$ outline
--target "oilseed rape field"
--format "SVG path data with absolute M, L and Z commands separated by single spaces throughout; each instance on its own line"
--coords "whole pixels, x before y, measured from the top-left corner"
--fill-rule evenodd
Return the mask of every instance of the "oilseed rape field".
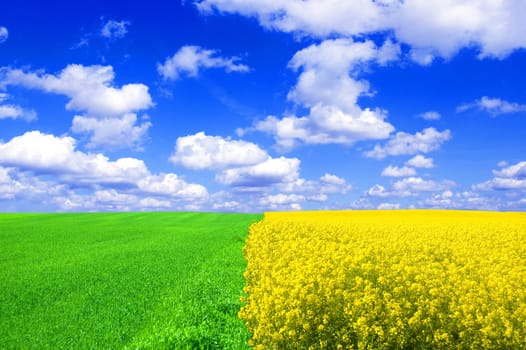
M 263 220 L 252 225 L 243 251 L 248 263 L 245 273 L 244 305 L 239 313 L 252 336 L 249 343 L 256 349 L 526 349 L 526 213 L 510 213 L 416 210 L 396 211 L 338 211 L 322 212 L 266 213 Z

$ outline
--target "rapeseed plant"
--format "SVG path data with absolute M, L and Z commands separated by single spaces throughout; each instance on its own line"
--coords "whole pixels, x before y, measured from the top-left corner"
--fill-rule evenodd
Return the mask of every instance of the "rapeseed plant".
M 266 213 L 264 220 L 252 225 L 244 250 L 247 261 L 244 306 L 239 313 L 252 335 L 250 344 L 259 349 L 526 349 L 526 223 L 526 214 L 452 211 L 414 211 L 351 211 L 276 213 Z

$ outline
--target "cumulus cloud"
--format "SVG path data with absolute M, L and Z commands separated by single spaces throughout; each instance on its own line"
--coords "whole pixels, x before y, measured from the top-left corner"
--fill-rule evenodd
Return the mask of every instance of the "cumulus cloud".
M 18 181 L 12 178 L 10 173 L 11 173 L 10 169 L 5 168 L 0 166 L 0 199 L 13 199 L 17 194 L 21 193 L 24 189 L 23 185 Z
M 197 8 L 202 12 L 209 13 L 215 10 L 220 12 L 237 13 L 245 16 L 256 17 L 262 25 L 268 28 L 288 32 L 296 32 L 323 37 L 332 34 L 356 34 L 361 33 L 365 30 L 376 30 L 376 22 L 381 19 L 379 8 L 369 1 L 360 1 L 344 2 L 336 0 L 291 2 L 283 1 L 265 1 L 253 0 L 249 1 L 237 0 L 203 0 L 196 3 Z M 349 21 L 349 17 L 355 20 Z
M 3 26 L 0 26 L 0 44 L 4 43 L 8 38 L 9 34 L 7 28 Z
M 114 189 L 105 189 L 96 191 L 90 194 L 81 194 L 71 191 L 64 194 L 55 196 L 45 202 L 49 205 L 53 205 L 64 211 L 131 211 L 188 210 L 188 202 L 179 203 L 175 202 L 170 199 L 166 199 L 151 197 L 144 197 L 139 194 L 133 194 L 127 193 Z M 200 206 L 196 205 L 194 207 L 198 210 Z
M 175 150 L 170 160 L 175 163 L 194 170 L 213 169 L 222 169 L 241 166 L 252 165 L 266 161 L 269 157 L 267 153 L 254 143 L 217 136 L 212 136 L 206 135 L 203 131 L 198 133 L 178 138 L 176 142 Z
M 114 86 L 115 74 L 111 66 L 86 66 L 73 64 L 68 66 L 57 74 L 47 74 L 39 71 L 34 72 L 18 69 L 4 68 L 0 69 L 0 87 L 13 86 L 19 86 L 67 96 L 69 100 L 65 108 L 69 110 L 85 112 L 85 115 L 75 117 L 73 121 L 73 131 L 78 132 L 83 132 L 91 134 L 90 145 L 114 146 L 127 147 L 138 144 L 145 135 L 151 124 L 147 122 L 135 126 L 136 117 L 135 112 L 150 108 L 153 104 L 148 87 L 143 84 L 127 84 L 120 87 Z M 119 143 L 115 140 L 122 140 L 126 142 Z
M 434 194 L 430 197 L 424 200 L 423 204 L 427 207 L 440 208 L 449 208 L 457 206 L 457 202 L 452 191 L 447 190 L 440 193 Z M 459 196 L 457 194 L 457 200 Z
M 76 150 L 76 142 L 73 138 L 66 136 L 60 137 L 35 131 L 31 131 L 16 137 L 5 143 L 0 143 L 0 165 L 15 167 L 22 170 L 48 174 L 58 174 L 65 180 L 84 183 L 128 183 L 133 182 L 149 173 L 143 161 L 132 158 L 121 158 L 115 161 L 111 161 L 101 153 L 94 154 L 81 152 Z
M 246 65 L 239 63 L 240 57 L 222 57 L 218 55 L 218 51 L 206 49 L 198 46 L 182 46 L 172 57 L 168 57 L 163 64 L 157 63 L 157 72 L 166 80 L 175 80 L 184 75 L 191 77 L 197 77 L 202 68 L 221 68 L 228 72 L 247 72 L 251 69 Z
M 122 207 L 133 206 L 137 199 L 135 195 L 120 193 L 114 189 L 103 190 L 95 191 L 93 195 L 96 201 L 101 203 L 108 204 L 118 207 Z
M 276 184 L 292 182 L 299 177 L 299 169 L 300 161 L 296 158 L 287 158 L 283 157 L 277 158 L 269 158 L 263 162 L 254 165 L 228 169 L 223 171 L 216 176 L 216 180 L 221 183 L 235 187 L 264 188 Z
M 10 85 L 36 89 L 46 92 L 64 95 L 70 98 L 65 109 L 77 111 L 84 111 L 91 116 L 109 117 L 146 109 L 153 105 L 147 86 L 143 84 L 128 84 L 118 87 L 113 86 L 115 74 L 112 66 L 86 66 L 75 64 L 70 64 L 56 75 L 39 72 L 28 72 L 18 69 L 2 68 L 1 73 L 0 87 Z
M 152 124 L 148 119 L 144 120 L 139 126 L 137 123 L 137 115 L 134 113 L 128 113 L 121 116 L 110 118 L 106 118 L 102 119 L 82 116 L 74 116 L 71 129 L 75 133 L 85 133 L 90 135 L 90 141 L 87 145 L 88 148 L 94 148 L 99 145 L 103 145 L 109 148 L 121 148 L 126 147 L 135 148 L 139 148 L 146 136 L 148 131 Z
M 140 208 L 151 209 L 169 208 L 173 205 L 170 201 L 166 200 L 160 200 L 155 198 L 149 197 L 148 197 L 141 199 L 139 202 Z
M 169 173 L 170 174 L 153 175 L 147 176 L 139 180 L 137 184 L 139 189 L 145 193 L 188 199 L 201 199 L 208 196 L 208 192 L 204 186 L 196 184 L 189 184 L 181 178 L 175 174 Z
M 428 111 L 418 115 L 419 118 L 430 121 L 437 120 L 441 119 L 441 114 L 435 111 Z
M 297 82 L 288 95 L 289 100 L 308 109 L 309 113 L 305 116 L 288 115 L 281 119 L 271 115 L 247 130 L 256 130 L 273 135 L 279 148 L 288 150 L 300 143 L 311 144 L 323 144 L 334 143 L 350 145 L 363 140 L 387 138 L 395 128 L 385 120 L 388 112 L 379 108 L 361 108 L 357 102 L 359 97 L 371 94 L 368 81 L 359 78 L 363 70 L 368 63 L 385 64 L 399 55 L 399 47 L 388 40 L 379 48 L 371 41 L 355 42 L 351 39 L 340 39 L 326 40 L 319 44 L 314 44 L 296 53 L 289 63 L 289 68 L 300 72 Z
M 451 188 L 455 186 L 455 182 L 447 180 L 441 181 L 425 180 L 419 177 L 409 177 L 395 182 L 392 186 L 393 190 L 397 193 L 412 195 L 417 192 L 426 192 L 443 191 Z
M 65 188 L 65 186 L 61 184 L 54 184 L 43 181 L 29 174 L 17 171 L 17 169 L 10 167 L 7 168 L 0 166 L 0 200 L 10 200 L 20 198 L 33 199 L 38 196 L 55 196 L 63 192 Z
M 442 209 L 446 208 L 478 210 L 502 210 L 507 211 L 511 210 L 516 211 L 524 211 L 526 208 L 526 201 L 524 197 L 512 195 L 512 192 L 506 192 L 507 196 L 502 196 L 501 193 L 495 192 L 465 191 L 461 192 L 443 191 L 445 192 L 433 194 L 429 197 L 419 201 L 418 204 L 420 207 L 435 208 Z
M 473 186 L 474 190 L 491 191 L 526 190 L 526 161 L 521 161 L 516 164 L 504 167 L 502 169 L 493 171 L 495 178 Z
M 27 121 L 32 121 L 37 119 L 37 113 L 33 110 L 25 109 L 18 105 L 14 104 L 4 104 L 3 102 L 9 99 L 9 95 L 5 93 L 0 93 L 0 119 L 21 119 Z
M 432 158 L 427 158 L 422 155 L 416 155 L 405 163 L 406 165 L 411 166 L 415 168 L 432 168 L 434 167 L 434 163 Z
M 382 159 L 388 156 L 405 155 L 410 155 L 418 153 L 428 153 L 439 149 L 442 144 L 451 138 L 451 134 L 450 130 L 438 131 L 434 128 L 427 128 L 419 132 L 415 133 L 414 135 L 403 132 L 398 132 L 390 138 L 388 142 L 384 146 L 377 145 L 371 150 L 364 153 L 366 157 Z
M 264 120 L 256 123 L 253 129 L 273 135 L 278 149 L 288 151 L 301 143 L 310 144 L 329 144 L 334 143 L 338 144 L 351 145 L 359 141 L 381 139 L 386 138 L 395 129 L 392 125 L 384 120 L 387 116 L 386 111 L 378 109 L 372 110 L 368 108 L 355 115 L 347 114 L 338 108 L 330 106 L 317 105 L 310 109 L 310 115 L 302 117 L 290 116 L 279 119 L 274 116 L 269 116 Z
M 416 174 L 416 170 L 413 168 L 405 166 L 401 167 L 393 166 L 389 166 L 382 170 L 381 176 L 394 177 L 402 177 L 411 176 Z
M 108 20 L 103 26 L 101 30 L 100 35 L 106 38 L 111 39 L 118 39 L 122 38 L 127 34 L 130 23 L 129 21 L 121 20 L 123 21 Z
M 236 211 L 242 209 L 243 205 L 240 202 L 232 200 L 230 201 L 221 201 L 213 204 L 212 207 L 214 210 L 229 211 Z
M 365 193 L 367 196 L 374 197 L 378 197 L 383 198 L 391 196 L 395 196 L 395 194 L 393 194 L 387 190 L 384 186 L 377 184 L 368 189 Z
M 334 174 L 326 173 L 317 180 L 307 180 L 302 178 L 298 178 L 293 181 L 279 184 L 278 189 L 283 192 L 291 192 L 302 193 L 306 195 L 308 199 L 319 201 L 324 201 L 328 199 L 327 194 L 344 194 L 352 189 L 352 185 L 348 184 L 346 180 Z
M 107 196 L 117 193 L 117 189 L 127 189 L 130 193 L 118 192 L 124 194 L 118 198 L 132 198 L 124 196 L 153 195 L 180 200 L 196 200 L 205 198 L 208 194 L 204 186 L 186 182 L 175 174 L 163 174 L 157 175 L 151 174 L 142 160 L 131 158 L 120 158 L 113 161 L 100 153 L 86 153 L 76 150 L 76 142 L 73 138 L 66 136 L 60 137 L 35 131 L 31 131 L 16 137 L 5 143 L 0 143 L 0 169 L 7 168 L 15 169 L 19 173 L 29 172 L 36 177 L 43 177 L 50 176 L 61 184 L 66 184 L 69 188 L 88 187 L 98 190 L 109 190 L 101 193 Z M 72 208 L 76 207 L 75 195 L 57 196 L 59 202 Z M 92 197 L 95 202 L 100 202 L 102 197 Z M 6 174 L 0 174 L 3 179 Z
M 200 0 L 195 6 L 204 13 L 222 12 L 227 13 L 235 13 L 256 18 L 262 26 L 276 30 L 321 38 L 338 35 L 343 36 L 357 36 L 389 31 L 400 42 L 408 45 L 411 50 L 410 55 L 413 60 L 422 64 L 430 64 L 435 57 L 449 58 L 465 47 L 477 47 L 480 57 L 491 56 L 501 58 L 506 56 L 514 50 L 526 47 L 526 39 L 522 33 L 526 32 L 526 24 L 523 18 L 526 11 L 526 4 L 520 0 L 503 1 L 451 0 L 408 1 L 372 0 L 349 1 L 325 0 L 290 1 L 274 2 L 255 0 Z
M 339 188 L 334 191 L 341 191 L 346 189 L 350 189 L 351 188 L 347 188 L 346 180 L 333 174 L 327 173 L 325 173 L 320 179 L 321 183 L 322 183 L 328 186 L 334 186 Z
M 17 105 L 7 104 L 9 105 L 0 105 L 0 119 L 20 119 L 30 121 L 37 119 L 37 115 L 35 111 L 31 110 L 26 110 L 21 107 Z
M 485 96 L 473 102 L 461 105 L 457 107 L 457 112 L 463 112 L 472 109 L 476 109 L 487 112 L 493 116 L 522 112 L 526 112 L 526 104 L 522 104 L 509 102 L 498 98 L 492 98 Z
M 526 161 L 521 161 L 516 164 L 508 166 L 504 166 L 501 170 L 494 170 L 493 172 L 496 176 L 500 177 L 513 178 L 526 179 Z
M 392 184 L 390 188 L 387 188 L 381 185 L 377 184 L 373 186 L 364 193 L 368 196 L 373 197 L 385 198 L 388 197 L 405 197 L 416 196 L 423 192 L 436 192 L 449 190 L 456 185 L 453 181 L 447 180 L 440 181 L 428 180 L 412 176 L 397 181 Z
M 384 203 L 380 203 L 377 207 L 378 210 L 393 210 L 400 209 L 400 204 L 398 203 L 394 203 L 382 202 Z
M 337 106 L 345 110 L 351 110 L 356 108 L 356 100 L 360 95 L 369 93 L 369 85 L 367 81 L 360 80 L 359 76 L 362 72 L 364 63 L 377 62 L 383 64 L 398 58 L 399 47 L 387 40 L 382 47 L 377 47 L 373 41 L 369 40 L 362 42 L 357 42 L 347 38 L 340 38 L 331 40 L 326 40 L 318 44 L 314 44 L 297 52 L 289 63 L 289 67 L 296 71 L 301 71 L 297 84 L 289 94 L 289 99 L 297 103 L 310 107 L 319 104 Z
M 174 154 L 170 157 L 172 162 L 194 170 L 217 170 L 215 178 L 217 182 L 230 186 L 234 189 L 234 193 L 244 193 L 244 197 L 241 201 L 247 201 L 246 193 L 251 193 L 255 197 L 251 199 L 252 205 L 256 205 L 263 210 L 273 208 L 291 209 L 288 202 L 284 208 L 284 203 L 270 202 L 276 198 L 302 198 L 306 201 L 327 201 L 329 194 L 346 193 L 352 188 L 344 179 L 333 174 L 327 173 L 321 176 L 319 180 L 308 180 L 300 178 L 299 173 L 300 159 L 283 157 L 273 158 L 256 144 L 246 141 L 207 135 L 203 132 L 177 138 Z M 245 210 L 251 206 L 240 206 L 240 201 L 222 197 L 211 206 L 215 209 L 233 210 L 235 208 Z M 271 194 L 275 190 L 279 191 L 282 196 Z M 231 202 L 232 206 L 225 206 L 222 202 Z M 274 198 L 269 196 L 279 196 Z
M 279 208 L 297 210 L 301 209 L 301 203 L 307 199 L 303 195 L 289 194 L 280 194 L 282 193 L 274 195 L 268 195 L 261 198 L 259 203 L 263 206 L 274 210 Z

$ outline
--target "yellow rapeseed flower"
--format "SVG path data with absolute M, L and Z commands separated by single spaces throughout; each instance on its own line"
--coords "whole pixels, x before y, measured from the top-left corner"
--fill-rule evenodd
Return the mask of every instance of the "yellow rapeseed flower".
M 247 263 L 244 305 L 239 314 L 253 335 L 250 344 L 258 349 L 372 349 L 423 348 L 434 349 L 526 349 L 526 234 L 526 214 L 485 212 L 422 210 L 393 211 L 345 211 L 278 213 L 266 213 L 264 220 L 251 226 L 244 252 Z

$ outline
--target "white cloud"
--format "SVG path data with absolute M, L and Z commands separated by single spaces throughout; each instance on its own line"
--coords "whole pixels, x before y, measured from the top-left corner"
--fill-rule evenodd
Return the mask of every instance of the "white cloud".
M 326 40 L 318 44 L 314 44 L 296 53 L 289 63 L 289 67 L 297 71 L 302 71 L 296 85 L 289 94 L 289 99 L 297 103 L 310 107 L 320 104 L 338 107 L 346 111 L 357 109 L 356 100 L 360 95 L 369 93 L 369 85 L 367 81 L 359 80 L 358 76 L 362 72 L 364 64 L 371 62 L 380 62 L 384 64 L 398 58 L 400 48 L 387 40 L 382 47 L 377 47 L 373 41 L 356 42 L 351 39 L 341 39 Z
M 0 199 L 9 200 L 17 198 L 23 198 L 32 200 L 39 196 L 54 196 L 63 192 L 66 186 L 59 184 L 55 184 L 44 182 L 30 174 L 26 174 L 19 172 L 14 168 L 5 168 L 0 166 Z
M 377 184 L 373 186 L 364 193 L 368 196 L 373 197 L 378 197 L 383 198 L 391 196 L 393 196 L 384 186 Z
M 415 0 L 397 1 L 385 0 L 381 1 L 373 0 L 348 1 L 328 0 L 286 1 L 244 0 L 202 0 L 197 2 L 197 6 L 203 13 L 211 13 L 215 10 L 222 12 L 235 13 L 256 18 L 265 27 L 286 32 L 291 32 L 323 38 L 336 35 L 347 36 L 357 36 L 385 31 L 390 31 L 398 41 L 410 46 L 412 59 L 422 64 L 430 64 L 435 56 L 449 58 L 465 47 L 478 47 L 480 57 L 491 56 L 501 58 L 506 56 L 514 50 L 526 47 L 526 38 L 522 33 L 526 32 L 526 23 L 523 19 L 526 12 L 526 4 L 520 0 L 501 1 L 483 0 Z
M 384 120 L 387 116 L 386 112 L 378 109 L 374 110 L 367 108 L 356 115 L 347 114 L 335 107 L 318 105 L 310 109 L 310 115 L 303 117 L 290 116 L 279 119 L 273 116 L 269 116 L 264 120 L 257 123 L 253 129 L 268 133 L 274 136 L 278 148 L 285 151 L 297 146 L 299 142 L 310 144 L 327 144 L 334 143 L 347 145 L 351 145 L 359 141 L 374 139 L 382 139 L 388 137 L 390 133 L 394 130 L 393 126 Z
M 2 26 L 0 26 L 0 44 L 5 42 L 8 38 L 9 34 L 7 28 Z
M 503 169 L 499 170 L 494 170 L 493 172 L 496 176 L 510 178 L 519 178 L 521 179 L 526 178 L 526 161 L 521 161 L 516 164 L 508 166 L 504 166 Z
M 474 190 L 491 191 L 522 190 L 526 190 L 526 161 L 521 161 L 516 164 L 505 167 L 500 170 L 494 170 L 493 172 L 495 176 L 493 179 L 487 181 L 473 186 Z
M 189 184 L 175 174 L 169 173 L 170 174 L 153 175 L 142 178 L 137 183 L 138 187 L 141 191 L 146 193 L 185 199 L 201 199 L 207 197 L 208 193 L 204 186 L 196 184 Z
M 325 173 L 318 181 L 306 180 L 299 177 L 299 169 L 300 161 L 295 158 L 272 158 L 256 144 L 240 140 L 206 135 L 203 131 L 195 134 L 178 138 L 171 160 L 175 163 L 194 170 L 219 170 L 215 177 L 217 182 L 232 186 L 236 193 L 253 193 L 256 197 L 265 192 L 268 197 L 273 190 L 285 192 L 284 196 L 302 196 L 305 200 L 314 201 L 328 201 L 328 194 L 348 192 L 352 187 L 343 179 L 333 174 Z M 212 199 L 214 209 L 221 209 L 232 210 L 232 207 L 224 206 L 223 202 L 239 202 L 230 198 L 220 198 L 221 202 L 216 202 Z M 262 197 L 255 200 L 261 208 L 270 208 Z M 243 209 L 250 208 L 247 204 Z M 243 200 L 247 200 L 246 196 Z
M 124 148 L 132 146 L 137 147 L 145 136 L 151 123 L 147 122 L 140 125 L 131 124 L 137 120 L 134 112 L 150 108 L 153 104 L 147 86 L 143 84 L 128 84 L 116 88 L 113 83 L 115 76 L 112 66 L 86 66 L 71 64 L 55 75 L 38 72 L 28 72 L 18 69 L 0 68 L 0 87 L 5 87 L 9 85 L 37 89 L 45 92 L 65 95 L 70 99 L 66 106 L 67 110 L 86 112 L 86 115 L 76 116 L 73 121 L 73 131 L 91 134 L 90 146 L 104 146 Z
M 143 208 L 151 208 L 155 209 L 162 208 L 168 208 L 172 206 L 172 202 L 165 200 L 160 200 L 155 198 L 147 197 L 142 199 L 139 202 L 140 207 Z
M 149 120 L 145 120 L 139 126 L 137 123 L 137 115 L 133 113 L 128 113 L 121 116 L 101 119 L 82 116 L 74 116 L 71 129 L 75 133 L 86 133 L 90 135 L 90 141 L 87 146 L 89 148 L 94 148 L 98 145 L 103 145 L 109 148 L 121 148 L 125 147 L 134 148 L 140 148 L 140 145 L 145 138 L 148 130 L 152 125 Z
M 418 117 L 428 121 L 437 120 L 441 119 L 441 114 L 435 111 L 428 111 L 418 115 Z
M 501 193 L 493 192 L 485 192 L 483 193 L 471 191 L 466 191 L 453 193 L 452 191 L 445 191 L 441 193 L 434 194 L 430 197 L 418 202 L 420 207 L 441 208 L 447 208 L 479 210 L 503 210 L 507 211 L 511 210 L 518 211 L 524 211 L 526 208 L 526 202 L 523 197 L 518 196 L 501 196 Z M 510 192 L 506 192 L 507 195 L 511 194 Z
M 240 202 L 234 201 L 222 201 L 220 202 L 214 203 L 212 207 L 214 210 L 231 211 L 236 211 L 240 209 L 242 209 L 242 205 Z
M 401 167 L 393 166 L 389 166 L 382 170 L 381 176 L 394 177 L 402 177 L 411 176 L 416 174 L 416 170 L 413 168 L 405 166 Z
M 345 179 L 332 174 L 326 173 L 317 181 L 298 178 L 293 181 L 288 182 L 278 185 L 279 190 L 285 192 L 299 192 L 308 195 L 308 199 L 312 199 L 318 201 L 323 201 L 327 200 L 327 194 L 344 194 L 352 189 L 352 185 L 348 184 Z
M 59 137 L 34 131 L 14 138 L 8 142 L 0 144 L 0 185 L 1 199 L 20 197 L 36 197 L 44 204 L 54 205 L 64 210 L 142 210 L 146 208 L 182 208 L 190 201 L 197 205 L 208 197 L 207 189 L 200 184 L 189 183 L 177 175 L 172 173 L 155 175 L 150 172 L 142 160 L 131 158 L 122 158 L 112 161 L 102 154 L 86 153 L 76 150 L 76 143 L 73 138 L 66 136 Z
M 474 46 L 479 48 L 481 57 L 491 56 L 498 57 L 506 56 L 515 49 L 526 47 L 526 40 L 519 33 L 524 32 L 526 26 L 521 19 L 526 10 L 524 2 L 517 0 L 507 1 L 449 0 L 420 1 L 405 1 L 400 7 L 396 6 L 394 16 L 391 17 L 394 23 L 395 34 L 399 40 L 412 46 L 414 59 L 426 63 L 426 59 L 420 59 L 430 55 L 450 58 L 462 48 Z
M 227 58 L 219 56 L 217 51 L 205 49 L 198 46 L 184 46 L 171 57 L 167 58 L 163 64 L 158 63 L 157 68 L 158 73 L 165 79 L 175 80 L 184 75 L 192 77 L 197 77 L 201 68 L 223 68 L 227 72 L 247 72 L 251 69 L 246 65 L 239 63 L 240 57 L 231 57 Z
M 241 166 L 252 165 L 266 161 L 270 156 L 256 144 L 240 140 L 232 140 L 228 138 L 223 138 L 219 136 L 211 136 L 207 135 L 203 132 L 198 133 L 178 138 L 176 142 L 175 150 L 170 160 L 175 163 L 194 170 L 213 169 L 222 169 Z
M 118 39 L 123 38 L 127 34 L 128 30 L 128 26 L 130 25 L 129 21 L 123 21 L 108 20 L 103 26 L 100 33 L 104 37 L 110 39 Z
M 434 163 L 432 158 L 427 158 L 422 155 L 417 155 L 412 158 L 408 160 L 405 164 L 412 167 L 417 168 L 432 168 L 434 167 Z
M 35 111 L 31 110 L 27 110 L 17 105 L 9 104 L 4 105 L 0 105 L 0 119 L 20 119 L 28 121 L 32 121 L 37 119 L 37 115 Z
M 279 148 L 287 150 L 295 146 L 299 143 L 314 144 L 336 143 L 350 145 L 363 140 L 387 138 L 394 128 L 390 123 L 386 122 L 387 112 L 381 109 L 361 108 L 357 103 L 359 97 L 371 94 L 368 82 L 359 78 L 366 64 L 371 63 L 384 64 L 391 60 L 396 59 L 399 53 L 399 47 L 387 40 L 382 47 L 378 47 L 371 41 L 355 42 L 351 39 L 335 39 L 312 45 L 296 53 L 289 63 L 289 67 L 297 71 L 301 71 L 296 84 L 287 96 L 290 100 L 309 109 L 308 115 L 299 117 L 290 114 L 281 119 L 270 116 L 246 130 L 256 130 L 268 133 L 273 135 Z
M 365 197 L 360 197 L 350 203 L 350 208 L 355 209 L 362 209 L 360 210 L 367 209 L 374 209 L 378 206 L 373 205 L 372 201 L 371 203 L 371 198 Z
M 235 187 L 262 188 L 277 184 L 292 182 L 299 178 L 299 169 L 300 161 L 296 158 L 287 158 L 283 157 L 277 158 L 269 158 L 265 161 L 254 165 L 224 170 L 216 176 L 216 180 L 221 183 Z
M 17 194 L 21 193 L 24 189 L 22 184 L 11 177 L 10 170 L 6 168 L 0 167 L 0 199 L 13 199 Z
M 513 113 L 524 112 L 526 111 L 526 104 L 521 104 L 509 102 L 498 98 L 492 98 L 485 96 L 471 103 L 464 104 L 457 107 L 457 112 L 462 112 L 466 111 L 470 109 L 476 109 L 487 112 L 494 116 Z
M 108 204 L 119 207 L 129 207 L 127 206 L 133 207 L 138 200 L 135 195 L 120 193 L 114 189 L 109 189 L 107 190 L 103 190 L 95 191 L 93 195 L 95 200 L 101 203 Z
M 31 131 L 19 136 L 15 137 L 6 143 L 0 143 L 0 165 L 15 167 L 22 170 L 48 174 L 57 174 L 67 181 L 86 183 L 131 183 L 148 174 L 148 170 L 142 160 L 131 158 L 121 158 L 115 161 L 111 161 L 105 156 L 99 153 L 97 154 L 85 153 L 75 150 L 76 142 L 73 138 L 66 136 L 60 137 L 35 131 Z
M 1 104 L 10 99 L 9 94 L 0 92 L 0 119 L 22 119 L 28 121 L 32 121 L 37 119 L 37 113 L 34 111 L 25 109 L 18 105 L 12 104 Z
M 102 189 L 89 194 L 79 194 L 73 191 L 67 191 L 66 193 L 50 198 L 52 199 L 46 201 L 56 206 L 61 210 L 66 211 L 125 211 L 140 210 L 144 208 L 140 206 L 140 199 L 135 195 L 121 192 L 114 189 Z
M 375 185 L 365 192 L 366 196 L 384 198 L 389 197 L 405 197 L 416 196 L 422 192 L 431 192 L 446 191 L 455 186 L 454 182 L 449 180 L 437 181 L 429 180 L 425 180 L 419 177 L 408 177 L 397 181 L 392 184 L 390 189 L 378 184 Z
M 409 177 L 395 182 L 392 186 L 393 190 L 397 193 L 412 195 L 417 192 L 427 192 L 442 191 L 447 190 L 455 186 L 455 184 L 453 181 L 445 180 L 440 182 L 431 180 L 425 180 L 419 177 Z
M 439 149 L 442 144 L 443 143 L 451 138 L 450 130 L 438 131 L 434 128 L 427 128 L 419 132 L 415 133 L 414 135 L 403 132 L 398 132 L 383 146 L 377 145 L 370 151 L 365 152 L 365 156 L 378 159 L 384 158 L 388 156 L 403 155 L 409 155 L 419 153 L 427 153 Z
M 380 203 L 377 207 L 378 210 L 393 210 L 400 209 L 400 204 L 398 203 L 392 203 L 382 202 L 384 203 Z
M 100 37 L 104 41 L 106 49 L 108 49 L 108 43 L 123 38 L 127 35 L 130 22 L 126 20 L 117 21 L 113 20 L 106 20 L 104 17 L 100 17 L 100 23 L 99 28 L 97 28 L 95 32 L 86 32 L 79 40 L 76 44 L 72 45 L 70 49 L 75 50 L 84 47 L 89 47 L 91 43 L 95 42 L 100 41 Z M 103 62 L 104 60 L 104 56 L 102 56 Z
M 141 192 L 135 193 L 124 192 L 118 189 L 101 189 L 89 194 L 80 194 L 74 191 L 70 191 L 54 196 L 50 199 L 45 199 L 49 205 L 53 205 L 64 211 L 140 211 L 163 210 L 193 210 L 188 205 L 188 197 L 186 201 L 180 202 L 168 197 L 160 198 L 153 196 Z M 201 204 L 197 202 L 192 205 L 194 209 L 199 210 Z M 192 198 L 191 203 L 194 203 Z
M 261 205 L 270 207 L 270 208 L 274 209 L 281 206 L 286 205 L 298 204 L 305 201 L 307 199 L 303 195 L 289 194 L 280 194 L 273 195 L 269 195 L 261 198 L 260 203 Z
M 322 183 L 327 184 L 325 185 L 340 186 L 339 190 L 346 186 L 346 180 L 335 175 L 327 173 L 325 173 L 320 179 Z
M 369 1 L 348 1 L 344 2 L 336 0 L 310 1 L 287 1 L 243 0 L 203 0 L 196 3 L 197 8 L 204 12 L 210 12 L 215 9 L 222 12 L 238 13 L 242 15 L 256 17 L 263 26 L 286 32 L 298 32 L 323 37 L 333 33 L 356 34 L 371 30 L 377 30 L 376 24 L 380 19 L 380 9 Z M 348 18 L 353 18 L 352 22 Z
M 67 110 L 84 111 L 91 117 L 108 117 L 119 116 L 123 114 L 146 109 L 153 105 L 147 86 L 143 84 L 126 84 L 119 88 L 112 86 L 115 76 L 112 66 L 87 66 L 70 64 L 57 75 L 35 72 L 28 72 L 18 69 L 2 68 L 1 73 L 0 87 L 10 85 L 36 89 L 51 93 L 64 95 L 70 98 L 66 106 Z
M 453 192 L 449 190 L 443 192 L 438 194 L 434 194 L 429 198 L 428 198 L 423 202 L 427 207 L 442 208 L 446 208 L 455 207 L 457 204 L 454 197 Z

